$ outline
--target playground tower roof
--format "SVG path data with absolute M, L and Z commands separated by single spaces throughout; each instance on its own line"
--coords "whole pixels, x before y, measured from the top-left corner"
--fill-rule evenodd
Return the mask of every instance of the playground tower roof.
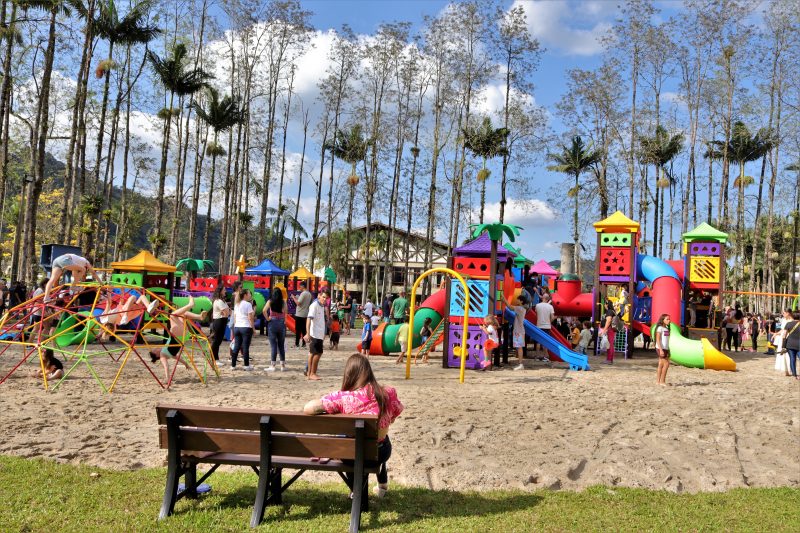
M 111 269 L 129 272 L 146 272 L 169 273 L 177 271 L 176 267 L 165 263 L 159 260 L 148 251 L 142 250 L 136 256 L 124 261 L 119 261 L 111 263 Z
M 687 232 L 682 234 L 683 241 L 688 243 L 696 241 L 712 241 L 725 244 L 728 238 L 728 234 L 723 232 L 704 222 L 699 225 L 695 228 Z
M 620 211 L 616 211 L 615 213 L 605 219 L 595 223 L 593 225 L 598 233 L 610 233 L 621 232 L 638 233 L 640 227 L 639 223 L 632 220 L 626 216 Z

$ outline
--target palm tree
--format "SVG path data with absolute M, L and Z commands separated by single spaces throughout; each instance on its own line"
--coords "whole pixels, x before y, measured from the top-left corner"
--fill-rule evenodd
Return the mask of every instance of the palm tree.
M 468 127 L 462 130 L 464 137 L 464 145 L 474 156 L 482 158 L 482 168 L 477 175 L 477 179 L 481 184 L 480 225 L 484 220 L 484 215 L 486 188 L 486 182 L 491 173 L 486 167 L 487 160 L 499 156 L 504 156 L 508 154 L 508 150 L 506 146 L 506 139 L 509 134 L 509 128 L 493 128 L 490 117 L 484 117 L 480 126 Z
M 772 149 L 774 143 L 768 129 L 762 128 L 754 136 L 743 122 L 737 121 L 733 126 L 730 138 L 727 142 L 723 140 L 712 140 L 706 157 L 716 160 L 721 160 L 726 152 L 729 160 L 734 162 L 739 168 L 739 176 L 734 180 L 733 184 L 738 190 L 737 220 L 736 229 L 736 240 L 737 254 L 740 258 L 739 269 L 743 272 L 744 238 L 744 191 L 747 186 L 753 183 L 753 179 L 745 175 L 745 163 L 760 159 Z
M 198 117 L 214 130 L 213 143 L 206 146 L 206 153 L 212 157 L 209 200 L 209 208 L 211 203 L 216 169 L 216 157 L 225 154 L 225 150 L 218 143 L 218 134 L 244 122 L 246 117 L 239 98 L 235 96 L 226 96 L 220 99 L 219 92 L 211 87 L 207 87 L 208 99 L 207 106 L 205 110 L 199 103 L 195 102 L 191 105 Z M 211 220 L 206 220 L 206 233 L 204 243 L 204 255 L 208 254 L 208 234 Z M 223 258 L 224 241 L 220 246 L 219 259 L 220 270 L 224 269 Z M 231 187 L 226 182 L 225 191 L 225 206 L 228 206 Z
M 293 214 L 296 212 L 294 201 L 288 200 L 287 202 L 280 205 L 279 208 L 267 207 L 265 212 L 271 220 L 273 227 L 270 246 L 267 248 L 272 249 L 277 245 L 279 246 L 278 264 L 282 263 L 282 255 L 287 227 L 292 230 L 295 236 L 306 237 L 308 235 L 306 230 Z
M 183 43 L 178 43 L 173 48 L 170 56 L 162 59 L 152 51 L 147 51 L 147 57 L 165 89 L 170 93 L 169 102 L 169 107 L 159 113 L 165 122 L 163 133 L 163 137 L 158 189 L 156 218 L 153 239 L 153 251 L 156 256 L 163 245 L 165 240 L 161 233 L 161 226 L 163 217 L 164 195 L 171 123 L 174 112 L 173 107 L 175 95 L 182 96 L 191 95 L 207 85 L 207 81 L 213 77 L 200 68 L 188 70 L 186 66 L 187 48 Z
M 661 209 L 661 224 L 659 220 L 659 205 L 663 203 L 663 189 L 669 187 L 672 179 L 666 172 L 666 165 L 675 158 L 682 149 L 684 138 L 683 132 L 672 135 L 663 127 L 659 125 L 656 129 L 654 137 L 640 137 L 640 160 L 645 164 L 653 164 L 656 168 L 656 191 L 654 199 L 655 211 L 653 222 L 653 255 L 657 255 L 658 245 L 658 232 L 663 224 L 663 205 Z
M 602 149 L 595 149 L 591 146 L 586 146 L 580 136 L 576 135 L 572 139 L 571 145 L 562 144 L 560 153 L 549 153 L 548 158 L 556 164 L 547 167 L 548 170 L 567 174 L 575 177 L 575 186 L 566 193 L 574 199 L 573 226 L 573 239 L 575 248 L 574 261 L 575 272 L 580 276 L 579 265 L 579 241 L 578 218 L 579 209 L 578 196 L 580 188 L 579 176 L 601 161 L 603 154 Z
M 133 6 L 125 16 L 120 19 L 119 13 L 113 0 L 109 0 L 100 4 L 98 16 L 93 22 L 95 34 L 101 38 L 107 39 L 109 43 L 108 58 L 99 63 L 96 70 L 97 78 L 105 76 L 96 152 L 95 180 L 99 182 L 100 164 L 110 83 L 110 74 L 114 64 L 113 55 L 115 44 L 128 45 L 147 44 L 161 32 L 156 26 L 147 24 L 145 20 L 148 16 L 152 4 L 152 0 L 145 0 Z
M 479 237 L 482 233 L 486 232 L 491 242 L 490 268 L 489 279 L 489 290 L 490 310 L 495 309 L 496 291 L 496 274 L 497 252 L 498 244 L 504 234 L 510 242 L 514 242 L 516 236 L 520 235 L 521 226 L 500 223 L 472 224 L 470 227 L 473 239 Z
M 327 143 L 326 148 L 331 151 L 334 157 L 351 164 L 351 172 L 347 179 L 349 187 L 349 198 L 347 214 L 347 221 L 345 239 L 345 263 L 346 267 L 345 280 L 349 279 L 350 242 L 352 226 L 352 216 L 355 188 L 360 179 L 356 171 L 357 164 L 365 160 L 370 141 L 364 138 L 361 124 L 355 124 L 348 131 L 338 130 L 335 135 L 333 140 Z

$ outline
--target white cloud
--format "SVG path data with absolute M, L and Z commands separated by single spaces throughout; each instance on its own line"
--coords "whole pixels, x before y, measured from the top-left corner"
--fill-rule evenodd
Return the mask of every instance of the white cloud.
M 617 12 L 616 2 L 607 1 L 548 1 L 516 0 L 514 4 L 523 6 L 527 14 L 529 31 L 546 47 L 570 55 L 592 56 L 602 52 L 601 38 L 611 29 L 610 17 Z

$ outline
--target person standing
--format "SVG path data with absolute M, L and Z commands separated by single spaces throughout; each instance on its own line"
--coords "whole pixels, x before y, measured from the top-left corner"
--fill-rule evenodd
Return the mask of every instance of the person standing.
M 552 337 L 552 323 L 555 312 L 553 307 L 550 302 L 551 298 L 549 293 L 542 293 L 541 300 L 535 307 L 535 311 L 537 316 L 537 327 Z M 549 362 L 546 348 L 542 345 L 543 354 L 542 361 Z
M 320 378 L 317 373 L 319 361 L 323 353 L 323 343 L 326 331 L 326 316 L 325 306 L 327 299 L 327 293 L 320 291 L 317 299 L 310 306 L 307 315 L 307 332 L 304 338 L 309 347 L 307 379 L 312 380 L 319 380 Z
M 783 345 L 788 354 L 789 360 L 789 368 L 792 376 L 796 379 L 800 379 L 797 374 L 796 360 L 800 355 L 800 313 L 792 314 L 787 308 L 784 312 L 784 317 L 788 319 L 784 324 L 781 334 L 783 338 Z
M 758 315 L 753 316 L 751 322 L 751 335 L 752 351 L 757 353 L 758 347 L 757 345 L 760 332 L 762 326 L 761 321 L 762 318 L 760 314 L 756 314 Z
M 271 356 L 270 365 L 264 371 L 271 372 L 275 371 L 275 365 L 278 354 L 280 356 L 280 371 L 285 371 L 285 347 L 286 333 L 285 318 L 287 311 L 287 305 L 283 298 L 282 290 L 275 289 L 272 292 L 269 302 L 265 305 L 262 313 L 267 323 L 267 328 L 271 350 Z
M 390 321 L 392 306 L 392 294 L 386 294 L 382 302 L 381 307 L 382 314 L 383 318 L 383 321 L 388 323 Z
M 342 323 L 346 334 L 350 335 L 351 322 L 352 303 L 352 298 L 346 291 L 343 296 L 343 301 L 340 309 L 343 313 Z
M 307 320 L 309 312 L 309 308 L 312 302 L 313 298 L 312 294 L 306 290 L 306 285 L 304 281 L 299 281 L 298 286 L 301 292 L 299 295 L 293 295 L 292 298 L 296 305 L 296 309 L 294 317 L 295 321 L 295 346 L 299 348 L 306 345 L 305 338 L 307 331 Z M 323 324 L 324 326 L 324 317 Z
M 9 290 L 4 279 L 0 279 L 0 318 L 4 314 L 7 307 L 7 299 L 9 294 Z
M 371 319 L 375 311 L 374 305 L 371 301 L 369 297 L 367 297 L 366 302 L 363 306 L 363 313 L 366 317 Z
M 395 324 L 405 323 L 407 319 L 406 317 L 408 310 L 408 301 L 406 298 L 406 294 L 405 289 L 401 289 L 398 297 L 393 301 L 391 309 L 391 315 Z
M 606 301 L 605 313 L 598 334 L 599 337 L 606 336 L 609 347 L 606 351 L 606 359 L 604 363 L 609 365 L 613 364 L 614 356 L 614 347 L 616 334 L 616 330 L 612 326 L 613 321 L 616 314 L 613 303 L 609 298 Z
M 213 335 L 211 350 L 215 361 L 219 361 L 219 349 L 224 338 L 226 328 L 231 311 L 225 299 L 225 290 L 224 286 L 220 284 L 215 290 L 213 294 L 211 331 Z
M 249 351 L 254 331 L 255 312 L 251 302 L 252 297 L 249 289 L 240 289 L 238 301 L 235 306 L 234 315 L 234 343 L 232 351 L 231 368 L 235 370 L 239 352 L 243 355 L 244 364 L 243 369 L 251 372 L 253 368 L 250 364 L 250 356 Z
M 669 360 L 670 356 L 670 349 L 669 345 L 670 335 L 670 318 L 668 314 L 662 314 L 657 321 L 655 340 L 656 350 L 658 355 L 657 384 L 662 385 L 667 385 L 666 381 L 666 377 L 670 364 Z
M 526 310 L 518 298 L 514 298 L 510 304 L 503 295 L 502 296 L 504 302 L 515 314 L 512 332 L 512 345 L 516 352 L 518 361 L 518 365 L 513 368 L 514 371 L 524 370 L 523 357 L 523 351 L 525 348 L 525 336 L 524 323 Z

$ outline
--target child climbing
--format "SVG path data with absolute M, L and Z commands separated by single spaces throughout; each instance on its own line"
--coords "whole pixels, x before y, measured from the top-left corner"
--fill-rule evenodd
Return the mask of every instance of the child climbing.
M 499 338 L 498 334 L 499 324 L 495 316 L 491 314 L 485 317 L 484 322 L 485 323 L 479 326 L 487 337 L 483 346 L 483 359 L 480 364 L 481 368 L 485 371 L 487 368 L 491 369 L 492 363 L 491 355 L 494 349 L 499 346 Z
M 112 294 L 106 294 L 105 309 L 103 314 L 99 316 L 99 322 L 104 325 L 112 332 L 116 331 L 117 326 L 126 324 L 142 315 L 145 308 L 149 314 L 152 314 L 159 304 L 158 300 L 150 301 L 148 297 L 144 294 L 137 296 L 131 295 L 122 303 L 118 303 L 112 309 L 113 301 Z M 101 342 L 105 341 L 109 338 L 109 334 L 104 328 L 98 337 Z M 138 303 L 142 307 L 135 307 Z
M 169 383 L 169 358 L 179 358 L 180 362 L 188 369 L 191 369 L 184 359 L 180 356 L 187 330 L 186 319 L 191 320 L 205 322 L 207 318 L 207 310 L 199 314 L 190 311 L 194 306 L 194 298 L 190 296 L 188 303 L 184 306 L 170 313 L 169 320 L 170 325 L 166 342 L 160 350 L 151 350 L 149 353 L 153 363 L 160 359 L 164 368 L 165 376 L 165 381 Z

